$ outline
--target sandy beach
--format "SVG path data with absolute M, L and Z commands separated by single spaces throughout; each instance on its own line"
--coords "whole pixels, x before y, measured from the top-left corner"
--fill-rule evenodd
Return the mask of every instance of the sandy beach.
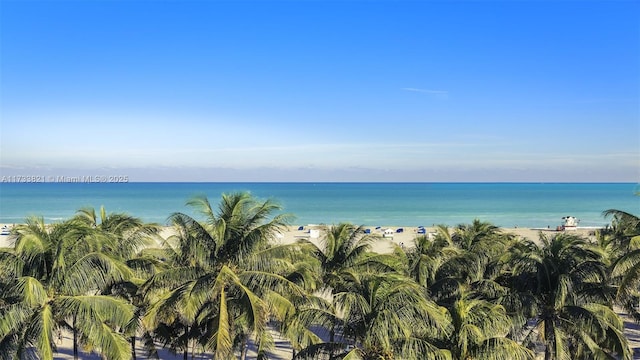
M 372 251 L 379 253 L 385 253 L 390 252 L 393 248 L 393 244 L 410 248 L 413 246 L 413 241 L 417 236 L 434 234 L 438 233 L 435 227 L 424 227 L 424 234 L 419 234 L 420 228 L 416 227 L 396 226 L 365 226 L 364 228 L 370 230 L 371 234 L 380 238 L 373 244 Z M 310 224 L 311 225 L 290 226 L 278 239 L 278 243 L 287 244 L 293 243 L 299 239 L 308 239 L 314 243 L 318 243 L 322 237 L 321 230 L 323 226 Z M 512 228 L 501 228 L 501 231 L 515 235 L 523 239 L 528 239 L 538 243 L 541 235 L 546 236 L 552 236 L 562 232 L 555 229 Z M 591 228 L 580 228 L 571 232 L 590 239 L 595 240 L 595 229 Z M 455 228 L 449 228 L 452 234 Z M 170 232 L 170 228 L 165 230 Z M 399 233 L 398 229 L 402 229 Z M 316 229 L 318 233 L 314 232 Z
M 380 237 L 379 241 L 374 242 L 372 251 L 380 253 L 385 253 L 391 251 L 393 244 L 411 247 L 415 237 L 420 235 L 418 227 L 395 226 L 387 225 L 389 226 L 365 226 L 364 228 L 370 230 L 371 234 Z M 284 244 L 290 244 L 295 242 L 300 239 L 307 239 L 318 244 L 322 236 L 322 231 L 323 225 L 308 224 L 302 225 L 288 226 L 277 238 L 275 243 Z M 551 229 L 511 228 L 501 228 L 502 232 L 513 234 L 522 238 L 534 241 L 538 241 L 541 235 L 550 236 L 561 232 Z M 574 233 L 591 239 L 595 239 L 595 229 L 591 228 L 578 228 Z M 15 241 L 15 237 L 11 235 L 0 235 L 0 247 L 12 247 Z M 160 232 L 160 237 L 166 239 L 173 233 L 171 227 L 163 227 Z M 424 227 L 425 235 L 436 233 L 436 227 Z M 10 229 L 15 225 L 9 224 L 0 224 L 0 227 L 6 226 Z M 389 234 L 384 234 L 386 229 Z M 453 233 L 453 227 L 449 230 Z M 402 229 L 399 233 L 398 229 Z

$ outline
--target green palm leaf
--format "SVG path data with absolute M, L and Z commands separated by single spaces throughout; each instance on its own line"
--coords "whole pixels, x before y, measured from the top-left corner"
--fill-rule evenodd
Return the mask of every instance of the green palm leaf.
M 127 359 L 131 357 L 129 346 L 122 332 L 133 316 L 133 306 L 124 301 L 108 296 L 59 296 L 53 301 L 53 305 L 63 317 L 79 319 L 74 324 L 89 344 L 98 348 L 104 356 L 110 359 Z

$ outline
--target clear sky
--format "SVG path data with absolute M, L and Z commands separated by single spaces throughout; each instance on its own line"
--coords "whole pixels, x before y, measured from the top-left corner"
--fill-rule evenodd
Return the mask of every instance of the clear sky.
M 632 1 L 530 1 L 526 2 L 362 1 L 264 1 L 242 2 L 202 1 L 0 1 L 1 71 L 0 175 L 124 175 L 135 181 L 640 181 L 640 4 Z

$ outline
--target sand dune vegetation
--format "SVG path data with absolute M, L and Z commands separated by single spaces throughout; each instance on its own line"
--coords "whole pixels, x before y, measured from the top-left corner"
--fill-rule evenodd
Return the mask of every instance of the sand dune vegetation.
M 532 240 L 477 220 L 455 227 L 437 226 L 428 234 L 411 234 L 410 243 L 390 242 L 362 226 L 344 223 L 321 226 L 319 238 L 297 237 L 282 242 L 283 234 L 290 232 L 292 219 L 270 200 L 259 200 L 246 193 L 224 194 L 215 206 L 202 196 L 188 201 L 200 216 L 173 213 L 169 218 L 170 230 L 129 215 L 85 208 L 68 220 L 46 225 L 42 218 L 31 217 L 11 229 L 12 246 L 0 249 L 0 359 L 55 359 L 62 349 L 61 334 L 69 334 L 73 359 L 94 353 L 96 359 L 178 358 L 241 359 L 455 359 L 634 359 L 621 313 L 640 322 L 640 220 L 636 215 L 608 209 L 602 215 L 611 219 L 611 225 L 597 231 L 592 238 L 569 232 L 550 232 Z M 287 355 L 273 356 L 277 342 L 287 342 Z

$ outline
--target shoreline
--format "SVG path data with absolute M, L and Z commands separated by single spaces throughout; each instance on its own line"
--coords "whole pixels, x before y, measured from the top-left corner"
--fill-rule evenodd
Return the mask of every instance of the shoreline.
M 435 226 L 424 227 L 424 234 L 419 233 L 420 227 L 412 226 L 383 226 L 369 227 L 363 226 L 364 229 L 370 229 L 372 235 L 380 237 L 373 245 L 371 250 L 380 253 L 392 252 L 392 244 L 409 247 L 412 247 L 414 239 L 418 236 L 432 236 L 438 233 Z M 540 234 L 551 236 L 557 234 L 568 233 L 582 236 L 590 240 L 595 240 L 595 232 L 603 227 L 579 227 L 575 230 L 563 230 L 559 231 L 552 228 L 507 228 L 499 227 L 499 231 L 508 234 L 512 234 L 523 239 L 528 239 L 540 245 Z M 276 243 L 281 244 L 290 244 L 301 238 L 306 238 L 313 242 L 322 240 L 322 232 L 318 233 L 317 236 L 313 236 L 310 230 L 320 230 L 322 225 L 304 226 L 302 231 L 298 227 L 292 226 L 288 226 L 286 231 L 278 238 Z M 449 227 L 450 233 L 454 233 L 455 227 Z M 388 229 L 392 230 L 390 234 L 383 233 Z M 399 228 L 403 231 L 397 232 Z
M 421 227 L 413 226 L 363 226 L 364 229 L 369 229 L 371 234 L 380 238 L 372 244 L 372 251 L 382 253 L 390 252 L 392 248 L 391 244 L 411 247 L 413 243 L 414 238 L 421 235 L 428 236 L 433 236 L 437 231 L 435 226 L 424 227 L 424 233 L 419 233 Z M 575 230 L 559 230 L 552 228 L 539 228 L 517 227 L 510 228 L 501 227 L 497 228 L 504 233 L 510 234 L 539 243 L 541 234 L 554 236 L 554 234 L 569 233 L 580 235 L 591 240 L 595 240 L 595 232 L 604 227 L 579 227 Z M 290 244 L 295 242 L 300 239 L 307 239 L 313 242 L 318 242 L 323 238 L 322 230 L 326 225 L 314 224 L 306 225 L 287 225 L 283 232 L 279 233 L 274 240 L 274 244 Z M 15 240 L 15 235 L 0 235 L 0 247 L 12 247 Z M 173 231 L 171 226 L 161 226 L 158 235 L 165 240 L 171 235 Z M 0 224 L 0 227 L 12 228 L 16 225 L 10 224 Z M 449 227 L 450 232 L 453 233 L 455 227 Z M 399 228 L 403 231 L 398 232 Z M 389 231 L 386 235 L 385 230 Z

